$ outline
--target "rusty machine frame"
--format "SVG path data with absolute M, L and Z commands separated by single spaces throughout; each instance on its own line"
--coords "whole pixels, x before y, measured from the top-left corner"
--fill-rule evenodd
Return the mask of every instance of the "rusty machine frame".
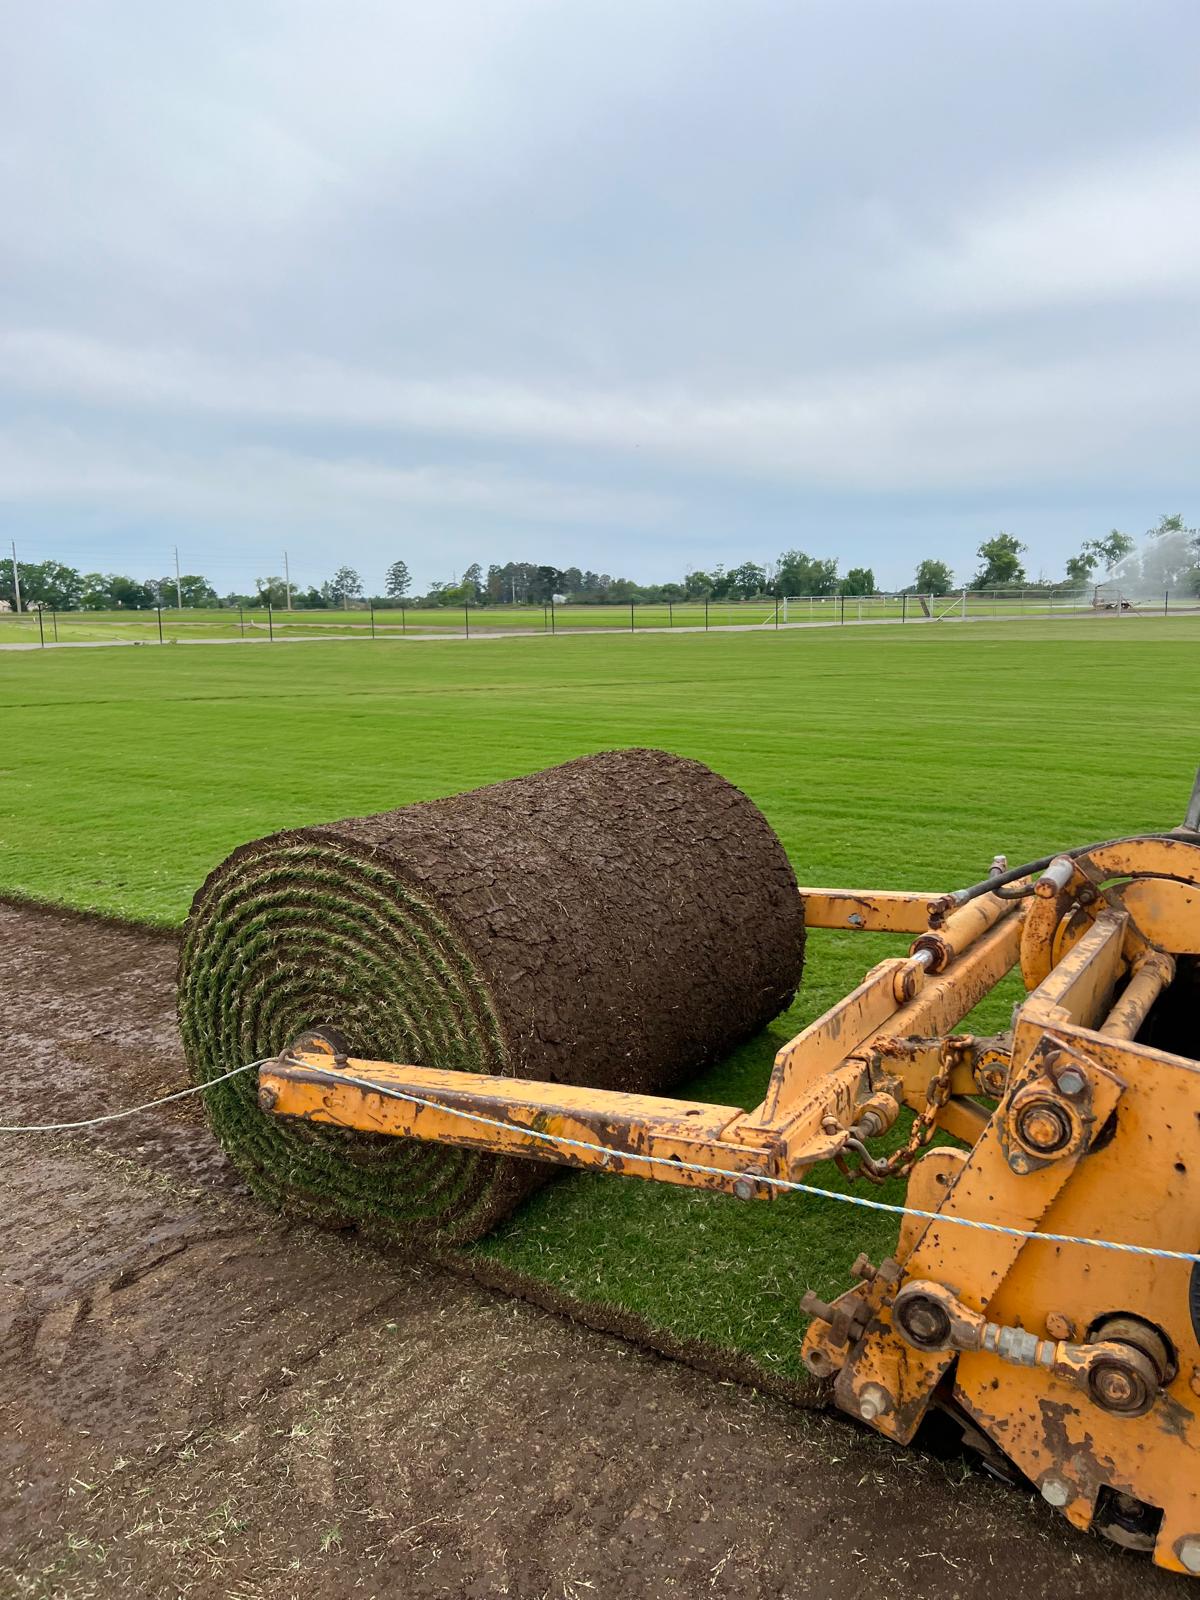
M 830 1305 L 806 1295 L 805 1365 L 830 1385 L 836 1406 L 897 1442 L 908 1443 L 932 1406 L 949 1411 L 997 1468 L 1016 1469 L 1079 1529 L 1094 1528 L 1172 1570 L 1200 1573 L 1200 1062 L 1174 1051 L 1181 1029 L 1195 1035 L 1200 947 L 1200 778 L 1183 828 L 1081 848 L 1010 871 L 998 856 L 987 880 L 951 895 L 803 888 L 808 926 L 915 934 L 909 954 L 874 965 L 859 986 L 779 1050 L 762 1104 L 752 1109 L 344 1057 L 333 1035 L 309 1034 L 259 1071 L 259 1104 L 272 1115 L 540 1159 L 760 1199 L 800 1185 L 815 1164 L 830 1161 L 866 1183 L 907 1175 L 907 1199 L 894 1255 L 876 1265 L 860 1257 L 851 1286 Z M 1006 1031 L 986 1038 L 951 1031 L 1016 966 L 1028 991 Z M 912 1116 L 904 1139 L 877 1146 L 906 1109 Z

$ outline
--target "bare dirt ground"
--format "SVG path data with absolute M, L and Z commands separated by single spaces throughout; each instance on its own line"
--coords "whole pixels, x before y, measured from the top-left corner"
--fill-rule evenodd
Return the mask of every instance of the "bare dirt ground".
M 0 1136 L 3 1243 L 0 1285 L 0 1595 L 44 1600 L 118 1596 L 263 1597 L 630 1597 L 964 1596 L 998 1588 L 1058 1597 L 1186 1595 L 1183 1583 L 1066 1526 L 1034 1497 L 994 1483 L 965 1460 L 898 1451 L 844 1421 L 798 1410 L 651 1355 L 429 1266 L 390 1259 L 350 1237 L 287 1227 L 244 1193 L 213 1142 L 194 1098 L 88 1134 Z M 174 1019 L 174 943 L 159 936 L 0 904 L 0 983 L 6 1032 L 2 1122 L 68 1120 L 126 1106 L 184 1083 Z

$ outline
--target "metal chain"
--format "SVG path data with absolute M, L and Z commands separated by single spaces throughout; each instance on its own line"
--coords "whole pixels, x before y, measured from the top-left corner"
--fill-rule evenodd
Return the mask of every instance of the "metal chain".
M 852 1181 L 863 1179 L 878 1185 L 890 1178 L 907 1176 L 921 1151 L 930 1143 L 936 1131 L 939 1113 L 950 1097 L 953 1062 L 947 1054 L 940 1057 L 938 1070 L 929 1082 L 925 1105 L 914 1119 L 906 1143 L 885 1157 L 875 1157 L 858 1139 L 851 1139 L 847 1146 L 859 1159 L 855 1166 L 843 1155 L 835 1158 L 835 1164 L 842 1175 Z
M 877 1164 L 877 1169 L 882 1167 L 884 1177 L 907 1176 L 920 1152 L 930 1143 L 936 1131 L 939 1113 L 950 1098 L 951 1086 L 952 1059 L 947 1052 L 942 1052 L 938 1070 L 929 1083 L 925 1106 L 914 1119 L 905 1145 Z

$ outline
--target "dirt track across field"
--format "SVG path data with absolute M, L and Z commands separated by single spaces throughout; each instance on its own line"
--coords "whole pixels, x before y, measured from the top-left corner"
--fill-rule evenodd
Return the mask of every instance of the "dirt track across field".
M 366 1596 L 596 1600 L 605 1597 L 959 1597 L 997 1590 L 1068 1597 L 1187 1595 L 1185 1583 L 1068 1528 L 1035 1498 L 994 1483 L 965 1461 L 897 1451 L 841 1420 L 799 1411 L 643 1352 L 428 1266 L 386 1257 L 352 1237 L 287 1227 L 243 1193 L 192 1099 L 84 1134 L 0 1136 L 4 1244 L 0 1286 L 0 1595 L 48 1600 L 185 1596 L 245 1600 Z M 4 1123 L 81 1118 L 162 1094 L 185 1080 L 174 1023 L 175 943 L 161 936 L 0 904 L 0 989 L 5 1001 Z

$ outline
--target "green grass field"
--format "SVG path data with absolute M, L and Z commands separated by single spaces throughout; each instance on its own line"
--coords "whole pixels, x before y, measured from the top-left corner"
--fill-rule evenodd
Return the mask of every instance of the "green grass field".
M 777 603 L 764 601 L 657 604 L 623 604 L 555 606 L 553 618 L 543 606 L 472 606 L 468 619 L 461 607 L 382 609 L 287 611 L 246 608 L 164 610 L 160 617 L 152 610 L 45 612 L 40 621 L 36 613 L 0 613 L 0 643 L 53 644 L 114 642 L 156 645 L 162 643 L 338 637 L 388 637 L 396 634 L 531 633 L 586 630 L 632 631 L 653 628 L 775 627 Z M 923 620 L 923 609 L 916 597 L 812 597 L 780 603 L 778 613 L 781 623 L 850 623 L 885 620 Z M 970 619 L 1065 616 L 1088 611 L 1088 596 L 1064 597 L 1035 592 L 1024 596 L 998 597 L 980 593 L 967 594 L 965 614 Z M 955 619 L 965 613 L 959 595 L 950 595 L 932 600 L 930 615 Z M 1175 598 L 1172 609 L 1179 611 L 1195 603 L 1195 597 Z M 1155 613 L 1162 609 L 1161 599 L 1144 608 Z
M 240 841 L 277 828 L 389 807 L 476 786 L 602 748 L 651 744 L 704 760 L 748 791 L 780 833 L 802 882 L 946 889 L 981 876 L 998 849 L 1015 863 L 1076 842 L 1179 821 L 1199 756 L 1195 687 L 1200 628 L 1195 621 L 1132 619 L 929 628 L 526 640 L 451 647 L 320 643 L 293 650 L 62 651 L 0 656 L 0 890 L 170 926 L 179 923 L 202 876 Z M 780 1374 L 796 1374 L 802 1289 L 835 1289 L 859 1248 L 881 1248 L 893 1233 L 889 1221 L 801 1196 L 762 1205 L 582 1174 L 544 1190 L 481 1252 L 570 1294 L 632 1310 L 674 1334 L 733 1346 Z M 793 1011 L 694 1088 L 725 1103 L 755 1104 L 777 1045 L 852 985 L 893 943 L 868 935 L 814 933 L 805 984 Z M 1002 1025 L 1013 995 L 995 995 L 979 1022 Z

